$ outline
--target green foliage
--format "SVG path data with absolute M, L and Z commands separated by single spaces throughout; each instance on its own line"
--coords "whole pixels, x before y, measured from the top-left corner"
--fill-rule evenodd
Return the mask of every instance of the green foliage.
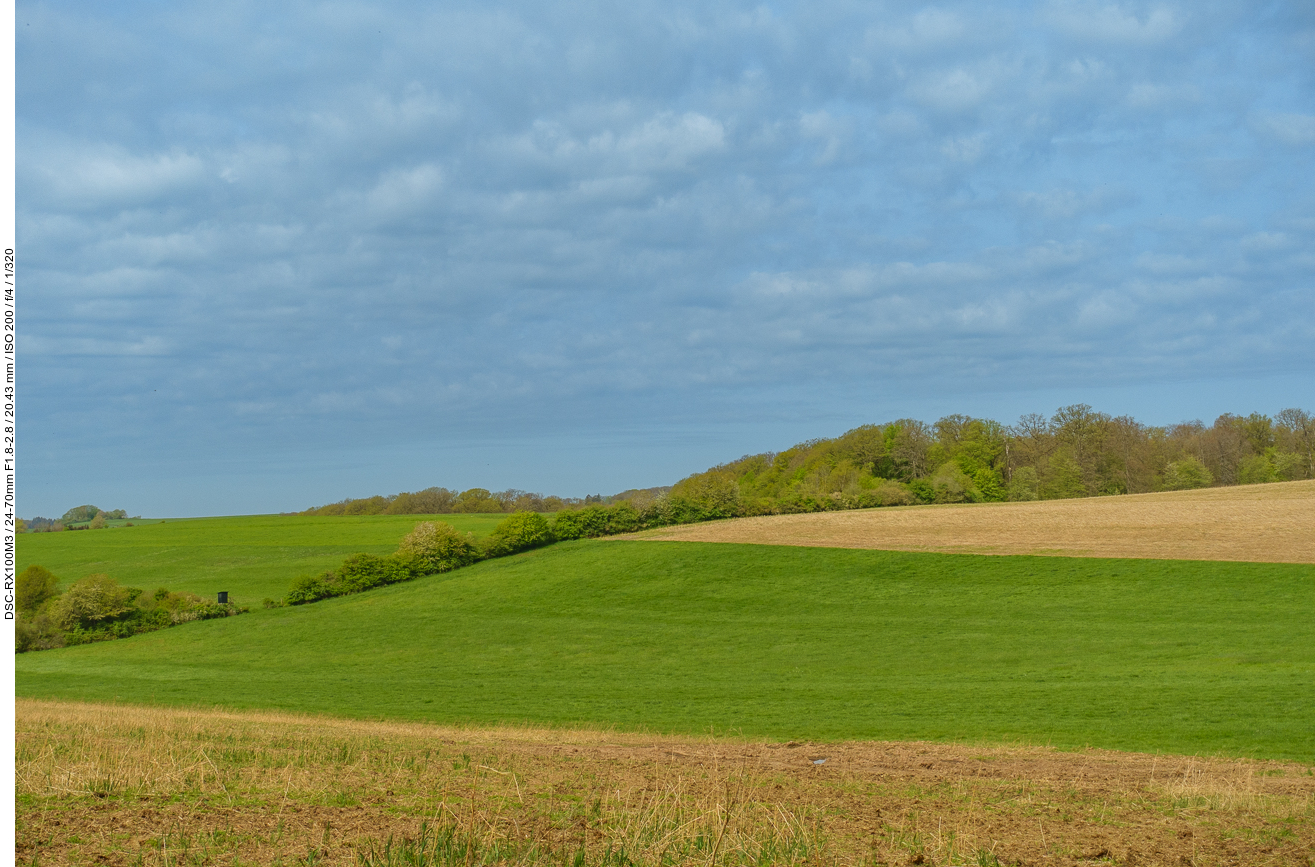
M 724 544 L 583 541 L 557 544 L 528 557 L 501 558 L 321 606 L 276 608 L 113 643 L 23 655 L 16 660 L 18 695 L 167 704 L 270 708 L 291 712 L 477 725 L 510 721 L 668 732 L 738 732 L 742 737 L 787 740 L 904 739 L 986 741 L 1315 760 L 1315 708 L 1305 673 L 1315 668 L 1315 567 L 1307 565 L 948 555 Z
M 422 575 L 451 570 L 474 560 L 466 560 L 455 565 L 449 560 L 434 556 L 423 556 L 412 551 L 398 551 L 391 555 L 381 556 L 365 553 L 354 554 L 345 559 L 338 569 L 315 575 L 303 575 L 295 578 L 281 605 L 299 605 L 330 598 L 363 592 L 379 587 L 411 580 Z M 269 604 L 264 607 L 275 607 L 281 603 L 268 599 Z M 435 562 L 445 563 L 444 568 L 435 568 Z
M 881 480 L 872 497 L 875 506 L 904 506 L 917 504 L 918 499 L 908 486 L 892 480 Z
M 552 534 L 556 539 L 565 540 L 588 538 L 595 538 L 607 535 L 608 508 L 600 506 L 591 506 L 581 510 L 565 510 L 557 513 L 554 517 L 551 529 Z
M 1044 498 L 1049 499 L 1075 498 L 1087 495 L 1083 476 L 1082 467 L 1069 451 L 1065 450 L 1053 455 L 1048 463 L 1047 472 L 1043 486 Z
M 26 568 L 16 577 L 15 598 L 15 606 L 20 618 L 25 614 L 34 614 L 43 605 L 58 595 L 58 578 L 45 567 L 35 564 Z
M 382 557 L 366 553 L 358 553 L 346 558 L 337 573 L 346 592 L 360 592 L 374 587 L 408 580 L 422 573 L 415 571 L 414 566 L 418 559 L 402 558 L 395 555 Z
M 1241 462 L 1238 480 L 1240 484 L 1256 484 L 1278 482 L 1281 477 L 1275 462 L 1268 454 L 1257 454 L 1248 456 Z
M 285 605 L 301 605 L 341 595 L 341 584 L 336 573 L 332 572 L 326 572 L 319 575 L 302 575 L 294 578 L 290 588 L 283 601 Z
M 106 517 L 105 513 L 101 511 L 97 511 L 96 515 L 92 519 L 89 525 L 90 529 L 97 530 L 106 528 Z
M 907 487 L 910 492 L 915 498 L 918 504 L 930 504 L 936 501 L 936 492 L 930 481 L 924 478 L 916 478 L 911 480 L 907 483 Z
M 472 563 L 479 559 L 479 551 L 472 535 L 461 533 L 446 522 L 421 522 L 402 540 L 396 555 L 409 561 L 412 569 L 418 574 L 432 574 L 450 571 Z
M 127 637 L 191 621 L 230 616 L 248 610 L 234 605 L 207 602 L 194 595 L 173 593 L 162 587 L 145 598 L 140 590 L 122 586 L 104 574 L 91 575 L 73 584 L 62 594 L 46 592 L 53 586 L 54 576 L 39 566 L 27 568 L 29 591 L 24 599 L 28 609 L 22 612 L 16 630 L 16 651 L 20 653 Z
M 93 505 L 83 505 L 72 508 L 65 512 L 61 519 L 66 524 L 87 522 L 93 519 L 97 513 L 103 511 Z
M 990 467 L 981 467 L 972 474 L 972 487 L 978 491 L 981 501 L 990 502 L 998 502 L 1006 499 L 1006 491 L 999 471 Z
M 83 629 L 92 629 L 107 621 L 117 619 L 130 610 L 134 601 L 142 592 L 138 589 L 123 587 L 103 573 L 88 576 L 73 584 L 52 604 L 51 613 L 56 623 L 66 630 Z
M 809 440 L 778 453 L 752 454 L 683 479 L 670 489 L 633 490 L 607 498 L 595 496 L 572 502 L 513 490 L 494 493 L 478 487 L 459 494 L 441 489 L 442 499 L 428 499 L 426 509 L 467 514 L 526 511 L 557 511 L 583 505 L 582 511 L 561 521 L 559 538 L 590 538 L 624 530 L 604 530 L 604 517 L 586 510 L 630 501 L 643 527 L 751 515 L 825 511 L 918 503 L 990 502 L 1007 499 L 1064 498 L 1152 491 L 1179 484 L 1196 484 L 1200 476 L 1182 477 L 1183 461 L 1200 460 L 1215 485 L 1315 477 L 1315 417 L 1300 409 L 1286 409 L 1272 418 L 1258 413 L 1220 416 L 1209 429 L 1198 420 L 1162 428 L 1144 425 L 1127 416 L 1115 418 L 1081 403 L 1059 408 L 1052 416 L 1024 415 L 1014 427 L 965 415 L 947 415 L 931 425 L 913 419 L 859 426 L 835 438 Z M 390 498 L 349 501 L 310 511 L 316 514 L 349 514 L 354 510 L 395 513 L 416 511 L 419 495 L 400 494 Z M 905 486 L 878 494 L 887 481 Z
M 649 502 L 642 511 L 629 502 L 623 501 L 611 506 L 591 506 L 583 509 L 559 511 L 554 517 L 552 524 L 552 536 L 559 540 L 594 538 L 631 532 L 646 528 L 710 519 L 708 512 L 686 497 L 664 497 Z
M 1011 501 L 1032 501 L 1040 498 L 1039 490 L 1040 486 L 1037 472 L 1035 468 L 1028 466 L 1022 467 L 1015 471 L 1008 487 L 1007 498 Z
M 15 626 L 15 649 L 16 653 L 50 649 L 65 646 L 65 631 L 58 626 L 48 612 L 41 611 L 26 617 L 20 617 Z
M 1178 461 L 1170 463 L 1166 468 L 1164 474 L 1164 487 L 1168 490 L 1182 490 L 1208 487 L 1213 481 L 1212 475 L 1202 462 L 1194 456 L 1188 455 Z
M 941 465 L 931 479 L 931 485 L 934 492 L 932 501 L 940 503 L 978 502 L 982 497 L 974 486 L 972 481 L 954 461 L 947 461 Z
M 502 504 L 490 491 L 480 488 L 475 488 L 463 492 L 458 496 L 453 508 L 454 512 L 477 513 L 499 513 L 503 511 Z
M 510 516 L 497 525 L 483 544 L 484 556 L 489 557 L 505 556 L 551 543 L 554 539 L 552 531 L 547 519 L 535 512 L 519 512 Z
M 739 500 L 740 496 L 736 473 L 729 469 L 715 468 L 704 473 L 691 476 L 677 483 L 670 492 L 669 499 L 688 502 L 703 516 L 702 520 L 737 516 L 741 513 Z
M 480 552 L 471 534 L 462 534 L 446 522 L 420 522 L 405 536 L 395 552 L 386 556 L 363 553 L 353 554 L 344 559 L 338 568 L 315 575 L 299 575 L 283 599 L 284 605 L 301 605 L 329 598 L 363 592 L 378 587 L 410 580 L 419 576 L 448 572 L 480 560 Z
M 628 502 L 624 501 L 609 507 L 607 517 L 607 535 L 615 535 L 632 532 L 644 528 L 646 524 L 643 516 L 637 508 Z

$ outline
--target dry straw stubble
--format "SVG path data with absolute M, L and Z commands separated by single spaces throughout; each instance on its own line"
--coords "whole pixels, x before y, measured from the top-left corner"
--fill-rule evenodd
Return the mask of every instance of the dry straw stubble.
M 700 864 L 1063 864 L 1097 863 L 1293 864 L 1315 856 L 1315 777 L 1308 766 L 1287 763 L 1210 760 L 1091 751 L 1064 753 L 1042 748 L 902 743 L 780 744 L 588 731 L 473 729 L 217 711 L 148 709 L 20 700 L 18 707 L 19 859 L 42 864 L 414 864 L 421 835 L 439 863 Z
M 1315 480 L 1071 500 L 905 507 L 746 518 L 646 531 L 627 538 L 956 553 L 1071 556 L 1298 563 L 1315 563 Z

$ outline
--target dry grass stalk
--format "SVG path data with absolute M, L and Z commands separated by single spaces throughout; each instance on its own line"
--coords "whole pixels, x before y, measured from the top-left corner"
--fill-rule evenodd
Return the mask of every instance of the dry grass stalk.
M 420 849 L 443 856 L 425 863 L 581 864 L 979 864 L 1182 863 L 1299 864 L 1315 855 L 1315 776 L 1308 766 L 1099 752 L 1061 753 L 1041 748 L 907 743 L 776 744 L 587 731 L 452 728 L 417 724 L 360 722 L 272 714 L 87 705 L 21 700 L 18 704 L 19 861 L 46 864 L 413 864 Z
M 1315 480 L 1073 500 L 906 507 L 746 518 L 658 529 L 619 538 L 744 543 L 956 553 L 1013 554 L 1266 562 L 1315 563 Z

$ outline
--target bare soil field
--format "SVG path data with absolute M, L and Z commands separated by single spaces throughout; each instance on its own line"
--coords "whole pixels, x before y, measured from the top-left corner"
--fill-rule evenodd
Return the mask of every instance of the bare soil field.
M 177 710 L 19 700 L 17 707 L 18 863 L 47 865 L 428 864 L 1023 864 L 1308 865 L 1315 862 L 1315 768 L 1300 764 L 1035 748 L 915 743 L 772 743 L 589 731 L 457 728 L 217 711 Z
M 616 538 L 741 543 L 955 553 L 1303 563 L 1315 563 L 1315 480 L 1097 498 L 1026 502 L 904 507 L 746 518 L 664 528 Z

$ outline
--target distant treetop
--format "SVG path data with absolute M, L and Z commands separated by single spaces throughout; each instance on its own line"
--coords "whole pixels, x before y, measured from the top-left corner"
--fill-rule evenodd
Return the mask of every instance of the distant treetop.
M 103 510 L 93 505 L 81 505 L 66 511 L 60 520 L 65 524 L 89 522 L 95 518 L 98 514 L 103 513 L 106 519 L 122 519 L 127 517 L 125 510 L 121 509 L 110 511 Z

